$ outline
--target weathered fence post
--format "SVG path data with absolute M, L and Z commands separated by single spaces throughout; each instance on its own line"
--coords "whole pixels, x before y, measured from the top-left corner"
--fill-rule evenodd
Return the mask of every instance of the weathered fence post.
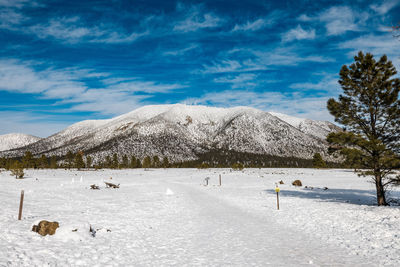
M 223 185 L 222 184 L 221 174 L 219 174 L 219 186 Z
M 281 188 L 277 187 L 276 186 L 275 191 L 277 195 L 277 210 L 279 210 L 279 195 L 280 189 Z
M 24 190 L 21 190 L 20 203 L 19 207 L 19 211 L 18 220 L 21 220 L 22 214 L 23 205 L 24 197 Z

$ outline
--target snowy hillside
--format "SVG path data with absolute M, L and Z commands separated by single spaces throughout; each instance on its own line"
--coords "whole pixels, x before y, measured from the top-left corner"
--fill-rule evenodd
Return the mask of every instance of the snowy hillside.
M 4 151 L 6 150 L 13 149 L 25 146 L 36 142 L 42 139 L 42 138 L 30 135 L 18 133 L 9 133 L 11 134 L 0 135 L 0 151 Z
M 14 156 L 23 154 L 25 150 L 31 150 L 34 154 L 65 155 L 69 149 L 75 152 L 80 150 L 93 156 L 95 160 L 114 153 L 132 155 L 142 158 L 147 155 L 152 156 L 166 156 L 176 161 L 196 159 L 198 154 L 214 149 L 281 156 L 291 156 L 310 159 L 315 152 L 325 153 L 326 147 L 325 136 L 330 132 L 338 128 L 330 123 L 301 119 L 300 123 L 295 124 L 278 115 L 247 107 L 221 108 L 176 104 L 174 105 L 166 105 L 146 106 L 112 119 L 80 122 L 73 125 L 60 132 L 22 149 L 17 149 L 6 154 Z
M 275 116 L 284 121 L 303 132 L 307 134 L 313 135 L 317 137 L 322 139 L 326 137 L 329 133 L 335 131 L 339 131 L 340 129 L 339 127 L 327 121 L 319 121 L 296 117 L 280 113 L 272 112 L 269 113 L 274 116 Z

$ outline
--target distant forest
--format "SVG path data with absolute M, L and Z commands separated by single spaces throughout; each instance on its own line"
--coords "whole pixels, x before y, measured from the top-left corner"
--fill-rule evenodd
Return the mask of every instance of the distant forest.
M 31 152 L 27 151 L 23 157 L 17 158 L 0 158 L 0 168 L 10 169 L 15 168 L 53 169 L 62 168 L 69 169 L 73 168 L 80 169 L 101 169 L 106 168 L 113 169 L 148 168 L 232 168 L 236 169 L 251 168 L 310 168 L 314 167 L 321 168 L 342 168 L 351 167 L 344 163 L 327 162 L 322 160 L 322 158 L 317 152 L 314 156 L 314 159 L 304 159 L 292 157 L 282 157 L 240 152 L 215 150 L 206 153 L 197 155 L 199 159 L 179 162 L 170 162 L 169 157 L 147 156 L 142 159 L 137 158 L 133 155 L 121 155 L 115 154 L 108 156 L 94 164 L 91 156 L 84 156 L 84 152 L 73 153 L 70 151 L 63 157 L 52 156 L 47 158 L 44 154 L 36 158 Z

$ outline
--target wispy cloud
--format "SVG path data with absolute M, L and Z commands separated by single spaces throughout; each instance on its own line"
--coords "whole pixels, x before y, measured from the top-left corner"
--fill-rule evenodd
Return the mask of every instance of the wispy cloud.
M 266 66 L 258 63 L 250 59 L 245 60 L 241 61 L 235 60 L 223 60 L 220 62 L 216 62 L 211 65 L 203 65 L 203 69 L 199 72 L 205 74 L 208 73 L 221 73 L 248 72 L 253 71 L 266 70 L 267 68 Z
M 27 94 L 36 94 L 38 97 L 57 100 L 57 104 L 73 104 L 70 110 L 79 110 L 97 112 L 104 114 L 119 114 L 130 111 L 139 104 L 141 100 L 150 98 L 157 94 L 170 92 L 185 87 L 180 84 L 166 84 L 150 81 L 145 81 L 138 78 L 127 78 L 119 79 L 114 77 L 110 78 L 111 74 L 103 73 L 98 73 L 90 70 L 80 69 L 53 69 L 35 70 L 33 63 L 26 63 L 15 60 L 0 60 L 0 90 L 4 91 Z M 105 86 L 99 88 L 92 88 L 81 80 L 93 77 Z
M 344 33 L 348 31 L 360 31 L 360 25 L 355 21 L 358 16 L 350 7 L 346 6 L 334 6 L 319 14 L 319 20 L 326 23 L 325 25 L 328 35 L 339 35 Z
M 220 26 L 224 20 L 211 12 L 204 12 L 202 5 L 193 5 L 188 7 L 180 3 L 177 7 L 178 12 L 186 14 L 183 20 L 179 21 L 174 25 L 173 30 L 177 32 L 193 32 L 205 28 L 212 28 Z
M 362 31 L 366 20 L 368 20 L 369 16 L 368 12 L 363 12 L 355 11 L 349 6 L 333 6 L 326 9 L 314 16 L 310 16 L 306 14 L 303 14 L 298 17 L 298 20 L 305 22 L 318 21 L 324 23 L 325 28 L 327 36 L 335 36 L 343 34 L 349 31 Z
M 0 111 L 0 118 L 7 118 L 6 120 L 2 120 L 2 126 L 0 129 L 0 134 L 15 133 L 20 133 L 22 128 L 24 134 L 29 134 L 41 137 L 46 137 L 50 134 L 55 133 L 70 125 L 71 121 L 61 122 L 58 116 L 54 115 L 45 115 L 36 113 L 15 111 Z
M 397 50 L 394 48 L 399 47 L 399 41 L 396 39 L 391 37 L 389 33 L 385 35 L 377 35 L 371 34 L 362 36 L 349 40 L 342 42 L 338 44 L 338 48 L 343 49 L 350 49 L 349 55 L 354 56 L 358 51 L 371 52 L 372 54 L 379 55 L 385 54 L 389 55 L 393 55 L 394 57 L 398 57 Z
M 17 26 L 28 19 L 26 17 L 22 12 L 21 9 L 27 6 L 40 6 L 36 1 L 22 0 L 0 0 L 0 29 L 17 30 Z
M 372 9 L 380 15 L 384 15 L 396 6 L 400 5 L 400 1 L 398 0 L 385 0 L 374 4 L 370 5 L 371 10 Z
M 241 74 L 234 76 L 222 77 L 216 78 L 215 77 L 214 82 L 219 83 L 226 83 L 231 85 L 231 88 L 252 88 L 256 86 L 258 84 L 254 81 L 257 77 L 258 76 L 256 74 L 246 73 L 241 73 Z
M 184 48 L 180 49 L 171 50 L 165 51 L 164 50 L 163 55 L 170 56 L 181 56 L 188 52 L 197 48 L 199 48 L 199 45 L 197 44 L 190 44 L 190 45 Z
M 34 34 L 43 39 L 47 38 L 51 38 L 68 43 L 88 42 L 97 43 L 127 43 L 132 42 L 139 38 L 148 34 L 149 32 L 145 31 L 138 33 L 134 32 L 130 33 L 125 33 L 118 27 L 114 25 L 109 25 L 101 24 L 97 26 L 90 27 L 81 21 L 81 17 L 72 17 L 54 18 L 49 20 L 47 24 L 40 24 L 31 26 L 26 32 Z
M 339 87 L 337 74 L 333 74 L 323 72 L 319 73 L 314 73 L 313 76 L 319 76 L 323 77 L 316 82 L 308 82 L 294 83 L 290 85 L 288 86 L 293 89 L 310 90 L 324 91 L 326 92 L 335 93 L 339 91 Z
M 295 116 L 320 120 L 332 120 L 332 118 L 329 114 L 326 108 L 326 103 L 329 97 L 309 97 L 296 93 L 285 94 L 278 92 L 266 92 L 244 91 L 237 91 L 227 90 L 229 91 L 215 92 L 210 92 L 198 98 L 191 98 L 184 101 L 183 103 L 208 105 L 225 107 L 242 106 L 248 106 L 264 110 L 265 111 L 273 111 Z
M 303 29 L 300 25 L 297 25 L 297 27 L 293 29 L 290 30 L 282 35 L 282 41 L 284 42 L 288 42 L 296 40 L 303 40 L 308 39 L 310 40 L 315 39 L 316 35 L 315 33 L 315 29 L 311 29 L 307 30 Z

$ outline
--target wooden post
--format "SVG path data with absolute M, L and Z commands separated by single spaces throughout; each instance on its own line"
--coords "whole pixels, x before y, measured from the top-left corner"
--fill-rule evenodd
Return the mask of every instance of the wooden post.
M 277 210 L 279 210 L 279 192 L 276 192 L 277 196 Z
M 277 185 L 275 189 L 275 190 L 277 197 L 277 210 L 279 210 L 279 195 L 280 189 Z
M 221 174 L 219 174 L 219 186 L 223 185 L 222 184 Z
M 19 211 L 18 220 L 21 220 L 22 214 L 23 205 L 24 197 L 24 190 L 21 190 L 20 203 L 19 207 Z

